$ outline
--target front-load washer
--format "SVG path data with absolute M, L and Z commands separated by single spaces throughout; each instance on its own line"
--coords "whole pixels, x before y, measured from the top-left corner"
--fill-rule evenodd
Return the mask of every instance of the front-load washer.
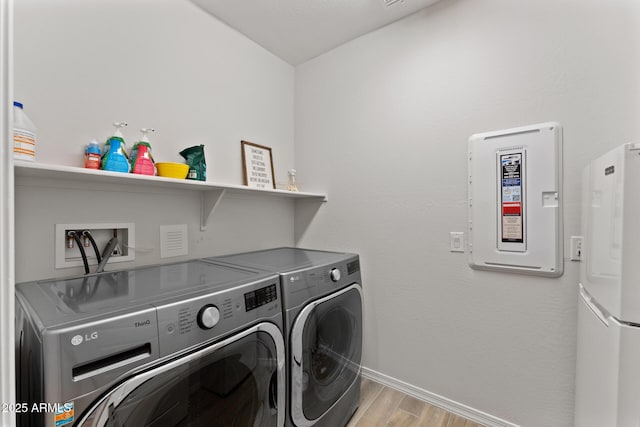
M 273 249 L 213 258 L 218 262 L 279 273 L 282 288 L 285 330 L 288 364 L 287 425 L 323 427 L 345 426 L 359 405 L 362 344 L 362 286 L 359 255 L 292 248 L 277 248 Z
M 196 260 L 185 262 L 70 278 L 18 284 L 16 290 L 16 313 L 17 425 L 33 427 L 90 426 L 136 427 L 149 426 L 283 426 L 285 419 L 285 353 L 279 280 L 276 274 Z

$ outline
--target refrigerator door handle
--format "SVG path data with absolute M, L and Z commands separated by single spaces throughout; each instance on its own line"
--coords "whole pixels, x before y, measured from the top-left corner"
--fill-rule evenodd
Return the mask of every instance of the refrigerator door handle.
M 586 305 L 595 316 L 602 322 L 605 327 L 609 327 L 609 321 L 610 315 L 606 314 L 594 303 L 593 303 L 592 299 L 585 290 L 581 286 L 580 293 L 581 297 L 584 301 Z

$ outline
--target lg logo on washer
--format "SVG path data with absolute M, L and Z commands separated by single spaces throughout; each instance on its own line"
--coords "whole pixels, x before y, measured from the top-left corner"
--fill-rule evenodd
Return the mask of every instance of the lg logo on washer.
M 77 346 L 84 342 L 87 342 L 92 340 L 96 340 L 98 337 L 98 333 L 99 332 L 95 331 L 88 334 L 80 335 L 76 335 L 72 337 L 71 342 L 72 345 Z

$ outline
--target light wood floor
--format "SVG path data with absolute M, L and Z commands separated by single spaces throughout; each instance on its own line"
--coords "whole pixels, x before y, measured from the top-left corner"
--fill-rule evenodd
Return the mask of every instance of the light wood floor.
M 361 389 L 361 405 L 346 427 L 484 427 L 479 424 L 468 420 L 393 389 L 363 377 Z

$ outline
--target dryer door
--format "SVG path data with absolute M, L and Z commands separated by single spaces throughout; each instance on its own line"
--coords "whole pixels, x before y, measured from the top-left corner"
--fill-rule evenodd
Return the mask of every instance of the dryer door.
M 114 388 L 84 414 L 77 425 L 85 427 L 104 426 L 225 426 L 268 426 L 279 427 L 284 425 L 285 376 L 284 371 L 284 344 L 281 332 L 272 323 L 261 323 L 229 338 L 134 375 Z
M 291 365 L 292 369 L 291 382 L 291 413 L 294 423 L 298 426 L 311 425 L 332 407 L 357 379 L 360 373 L 362 346 L 362 292 L 359 284 L 354 284 L 335 293 L 310 303 L 302 309 L 292 328 L 291 339 Z

